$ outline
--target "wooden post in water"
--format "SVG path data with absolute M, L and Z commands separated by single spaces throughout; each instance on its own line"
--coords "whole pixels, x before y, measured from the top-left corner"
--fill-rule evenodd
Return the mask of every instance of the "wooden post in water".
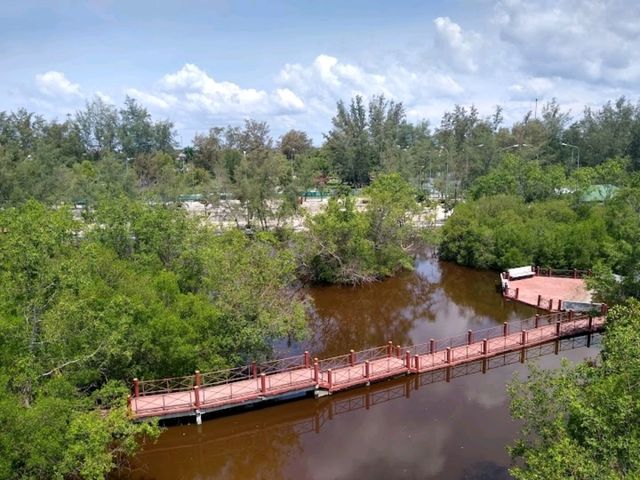
M 483 357 L 482 362 L 482 373 L 485 374 L 487 370 L 487 357 Z

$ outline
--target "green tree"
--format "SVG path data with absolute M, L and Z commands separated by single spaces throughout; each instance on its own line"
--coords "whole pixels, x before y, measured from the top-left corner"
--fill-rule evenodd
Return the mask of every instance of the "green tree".
M 550 371 L 533 368 L 526 381 L 516 380 L 509 387 L 512 398 L 511 409 L 513 417 L 522 422 L 521 436 L 510 449 L 512 455 L 523 463 L 512 468 L 511 473 L 518 479 L 610 479 L 637 478 L 640 474 L 640 399 L 636 385 L 640 378 L 639 346 L 640 342 L 640 303 L 635 300 L 613 308 L 608 316 L 606 334 L 603 338 L 603 349 L 598 359 L 572 367 L 565 364 L 560 370 Z

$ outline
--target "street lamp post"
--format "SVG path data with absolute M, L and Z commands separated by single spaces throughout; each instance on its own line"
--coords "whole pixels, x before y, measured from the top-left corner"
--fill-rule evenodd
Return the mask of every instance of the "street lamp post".
M 563 142 L 559 143 L 563 146 L 569 147 L 573 149 L 574 149 L 575 148 L 577 152 L 577 167 L 579 170 L 580 166 L 580 151 L 578 147 L 574 145 Z M 573 150 L 572 151 L 572 161 L 573 159 Z

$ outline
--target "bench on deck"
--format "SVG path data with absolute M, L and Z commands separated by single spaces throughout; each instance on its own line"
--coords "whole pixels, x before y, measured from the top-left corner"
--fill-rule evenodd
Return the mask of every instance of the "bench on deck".
M 510 280 L 514 280 L 518 279 L 531 277 L 535 275 L 535 271 L 532 266 L 523 266 L 525 267 L 512 268 L 507 270 L 507 278 Z

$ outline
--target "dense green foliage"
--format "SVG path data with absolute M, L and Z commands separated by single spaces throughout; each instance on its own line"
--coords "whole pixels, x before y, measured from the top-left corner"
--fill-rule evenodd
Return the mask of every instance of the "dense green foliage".
M 124 402 L 130 378 L 191 374 L 194 369 L 208 370 L 268 357 L 274 340 L 304 332 L 304 303 L 295 292 L 300 280 L 356 284 L 382 278 L 411 265 L 412 221 L 417 211 L 416 199 L 436 198 L 455 211 L 442 230 L 441 256 L 480 269 L 528 264 L 595 269 L 591 285 L 610 303 L 640 294 L 640 108 L 622 99 L 596 110 L 589 109 L 574 123 L 553 101 L 545 106 L 539 119 L 529 114 L 508 128 L 502 125 L 501 109 L 482 119 L 475 108 L 455 107 L 432 132 L 427 123 L 409 124 L 402 104 L 379 97 L 340 102 L 323 146 L 315 147 L 304 132 L 291 129 L 274 142 L 267 124 L 248 119 L 242 127 L 214 127 L 180 150 L 170 121 L 154 121 L 144 108 L 128 97 L 121 109 L 97 99 L 64 121 L 48 121 L 27 111 L 0 112 L 0 368 L 0 477 L 41 478 L 99 478 L 137 448 L 139 438 L 158 434 L 155 425 L 129 423 Z M 309 189 L 334 194 L 325 211 L 306 218 L 303 230 L 294 234 L 282 228 Z M 224 205 L 228 224 L 250 229 L 213 231 L 204 217 L 188 217 L 178 206 L 189 194 L 213 210 Z M 612 184 L 620 189 L 598 202 L 586 203 L 583 196 L 599 184 Z M 81 218 L 74 218 L 66 204 L 85 204 Z M 534 466 L 536 452 L 524 449 L 519 452 Z M 350 188 L 366 186 L 357 197 Z
M 389 276 L 402 268 L 411 268 L 412 259 L 408 252 L 408 242 L 412 236 L 411 216 L 417 209 L 414 190 L 397 174 L 380 175 L 364 192 L 364 197 L 367 201 L 362 212 L 358 210 L 355 199 L 350 196 L 330 199 L 326 211 L 313 217 L 307 218 L 308 230 L 304 235 L 304 274 L 317 282 L 358 284 Z
M 269 233 L 251 239 L 236 230 L 217 236 L 176 209 L 112 200 L 81 221 L 74 221 L 66 209 L 52 210 L 32 201 L 0 212 L 0 279 L 3 285 L 0 300 L 0 422 L 4 426 L 0 441 L 0 477 L 57 478 L 67 477 L 102 478 L 120 457 L 134 451 L 141 434 L 156 434 L 152 425 L 129 423 L 124 400 L 132 377 L 149 378 L 190 374 L 196 369 L 211 370 L 269 356 L 273 340 L 304 331 L 304 305 L 290 289 L 295 267 L 293 255 L 278 248 Z
M 520 439 L 511 449 L 512 455 L 523 463 L 511 470 L 515 478 L 523 480 L 546 479 L 577 479 L 588 480 L 638 478 L 640 474 L 640 390 L 636 387 L 640 381 L 640 302 L 633 300 L 615 307 L 609 314 L 606 334 L 603 338 L 603 349 L 598 359 L 572 367 L 567 366 L 555 371 L 532 369 L 527 381 L 515 380 L 510 387 L 513 400 L 511 408 L 513 416 L 523 422 Z

